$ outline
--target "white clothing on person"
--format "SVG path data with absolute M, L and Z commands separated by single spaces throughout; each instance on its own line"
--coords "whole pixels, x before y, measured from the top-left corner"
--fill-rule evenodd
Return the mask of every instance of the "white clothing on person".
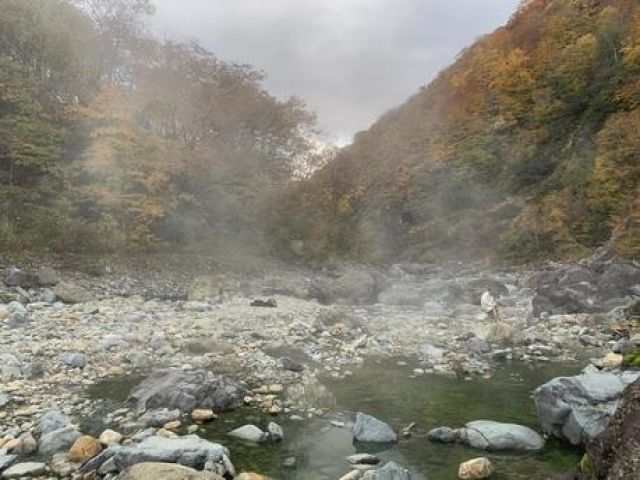
M 495 308 L 497 307 L 497 302 L 493 294 L 489 291 L 485 291 L 481 297 L 481 306 L 486 313 L 493 313 Z

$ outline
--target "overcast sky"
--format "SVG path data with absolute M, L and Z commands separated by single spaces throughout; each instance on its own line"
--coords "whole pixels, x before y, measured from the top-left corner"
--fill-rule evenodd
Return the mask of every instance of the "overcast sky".
M 487 33 L 506 22 L 517 6 L 519 0 L 155 0 L 157 10 L 154 20 L 154 28 L 160 35 L 183 40 L 197 39 L 221 59 L 250 64 L 267 73 L 266 88 L 277 96 L 298 95 L 318 114 L 319 123 L 331 141 L 342 144 L 349 141 L 354 133 L 367 128 L 385 111 L 401 103 L 455 59 L 457 53 L 480 35 Z

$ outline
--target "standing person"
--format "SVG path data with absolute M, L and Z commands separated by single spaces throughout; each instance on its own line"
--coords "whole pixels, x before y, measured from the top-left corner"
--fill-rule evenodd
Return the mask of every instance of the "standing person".
M 501 322 L 501 319 L 498 308 L 498 302 L 497 302 L 495 289 L 489 286 L 488 290 L 483 293 L 481 299 L 481 306 L 488 316 L 491 316 L 495 322 Z

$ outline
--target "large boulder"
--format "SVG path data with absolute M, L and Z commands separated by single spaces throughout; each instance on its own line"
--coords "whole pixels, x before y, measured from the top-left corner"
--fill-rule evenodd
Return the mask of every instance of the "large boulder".
M 151 479 L 174 480 L 224 480 L 220 476 L 211 472 L 203 471 L 199 471 L 179 465 L 168 463 L 147 462 L 140 463 L 129 468 L 118 476 L 118 480 L 147 480 Z
M 539 316 L 543 313 L 554 314 L 568 314 L 592 312 L 599 310 L 598 304 L 597 293 L 595 287 L 589 284 L 578 284 L 569 286 L 561 287 L 557 285 L 546 285 L 538 289 L 532 300 L 533 312 L 534 316 Z
M 38 286 L 38 277 L 35 273 L 25 270 L 14 268 L 10 268 L 6 273 L 4 280 L 5 285 L 13 287 L 30 288 Z
M 42 435 L 38 442 L 38 450 L 41 455 L 50 455 L 57 452 L 69 449 L 81 435 L 74 426 L 70 425 L 52 431 Z
M 598 284 L 598 290 L 603 294 L 608 296 L 623 297 L 629 294 L 634 285 L 640 284 L 640 268 L 630 264 L 614 264 L 616 263 L 607 266 L 600 277 Z
M 460 440 L 475 448 L 490 450 L 536 451 L 543 448 L 545 441 L 538 433 L 527 427 L 516 424 L 480 420 L 467 423 L 465 427 L 459 431 Z
M 201 470 L 207 462 L 220 463 L 224 461 L 223 457 L 229 455 L 228 449 L 219 444 L 210 442 L 195 435 L 189 435 L 172 439 L 155 436 L 148 437 L 139 443 L 127 446 L 115 445 L 110 447 L 105 451 L 111 453 L 115 465 L 118 471 L 123 471 L 134 465 L 145 462 L 159 462 L 174 463 Z
M 38 435 L 43 435 L 72 424 L 71 418 L 61 412 L 54 410 L 52 410 L 45 413 L 38 421 L 34 432 Z
M 393 429 L 387 424 L 379 420 L 372 416 L 359 412 L 356 416 L 356 420 L 353 426 L 353 433 L 355 441 L 366 442 L 386 443 L 397 441 L 397 436 Z
M 584 443 L 602 433 L 608 426 L 615 412 L 625 388 L 640 376 L 640 372 L 625 372 L 621 373 L 605 372 L 589 372 L 577 376 L 556 378 L 537 388 L 534 392 L 534 398 L 538 415 L 544 431 L 559 438 L 565 438 L 575 445 Z
M 380 288 L 380 284 L 372 274 L 362 271 L 352 270 L 331 281 L 327 280 L 315 280 L 310 287 L 309 296 L 316 299 L 321 303 L 326 304 L 368 304 L 375 303 Z
M 80 286 L 66 282 L 59 282 L 55 288 L 55 295 L 62 301 L 66 303 L 72 304 L 90 302 L 96 299 L 93 293 L 86 289 Z
M 188 414 L 196 408 L 218 411 L 228 410 L 242 406 L 245 389 L 227 377 L 215 375 L 210 371 L 157 370 L 132 390 L 129 400 L 135 403 L 139 410 L 163 408 L 178 409 Z

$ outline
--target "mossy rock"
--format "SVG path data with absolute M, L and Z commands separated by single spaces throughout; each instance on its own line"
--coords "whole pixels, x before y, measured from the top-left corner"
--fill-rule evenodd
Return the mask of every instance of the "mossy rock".
M 14 298 L 15 297 L 7 293 L 1 292 L 0 293 L 0 303 L 9 303 L 16 299 Z
M 624 309 L 626 319 L 631 320 L 636 320 L 640 319 L 640 302 L 635 302 L 634 304 Z
M 593 461 L 589 455 L 585 453 L 582 458 L 580 462 L 580 469 L 581 473 L 589 478 L 594 478 L 595 471 Z
M 640 369 L 640 350 L 636 350 L 635 352 L 624 355 L 623 363 L 623 367 L 628 368 Z

